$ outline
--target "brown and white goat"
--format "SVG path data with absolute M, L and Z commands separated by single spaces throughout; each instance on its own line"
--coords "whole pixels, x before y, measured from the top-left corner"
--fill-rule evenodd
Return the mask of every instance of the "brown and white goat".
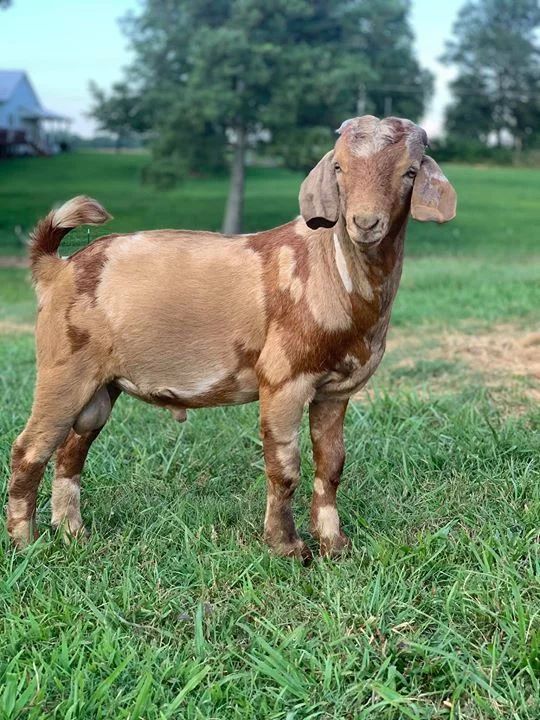
M 52 523 L 75 535 L 83 530 L 80 508 L 80 476 L 89 447 L 101 430 L 120 391 L 171 410 L 176 419 L 185 420 L 186 409 L 259 401 L 268 491 L 264 529 L 267 542 L 278 554 L 308 558 L 309 551 L 296 532 L 290 503 L 299 479 L 299 428 L 304 407 L 308 405 L 316 473 L 311 512 L 311 529 L 325 554 L 337 554 L 347 545 L 336 507 L 336 494 L 344 461 L 343 422 L 349 398 L 364 386 L 382 359 L 391 308 L 401 275 L 405 232 L 409 213 L 418 220 L 448 221 L 455 216 L 456 194 L 434 161 L 424 153 L 428 138 L 422 129 L 408 120 L 365 116 L 344 122 L 334 149 L 327 153 L 304 181 L 300 193 L 301 217 L 279 228 L 232 238 L 215 233 L 163 230 L 104 236 L 65 260 L 55 254 L 64 235 L 77 225 L 103 223 L 109 216 L 95 200 L 77 196 L 41 221 L 33 233 L 29 253 L 38 298 L 37 341 L 37 381 L 31 417 L 13 446 L 8 508 L 8 531 L 20 546 L 33 538 L 37 489 L 48 460 L 57 451 L 52 494 Z

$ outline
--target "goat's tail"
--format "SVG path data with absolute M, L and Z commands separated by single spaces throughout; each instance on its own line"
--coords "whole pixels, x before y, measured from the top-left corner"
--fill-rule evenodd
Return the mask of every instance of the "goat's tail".
M 94 199 L 84 196 L 77 196 L 68 201 L 59 208 L 50 212 L 46 217 L 39 221 L 30 236 L 29 252 L 31 269 L 34 282 L 40 280 L 42 276 L 48 274 L 46 267 L 51 265 L 51 260 L 58 261 L 56 252 L 64 236 L 71 230 L 81 225 L 99 225 L 111 218 L 108 212 Z

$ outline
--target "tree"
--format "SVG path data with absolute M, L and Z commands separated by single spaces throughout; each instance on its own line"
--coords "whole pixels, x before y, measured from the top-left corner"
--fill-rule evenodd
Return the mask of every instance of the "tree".
M 433 76 L 428 70 L 422 69 L 414 53 L 414 36 L 409 20 L 411 4 L 408 0 L 373 0 L 362 4 L 361 28 L 362 48 L 373 74 L 373 80 L 365 82 L 365 99 L 366 109 L 376 115 L 381 116 L 395 115 L 415 120 L 420 118 L 433 89 Z
M 118 82 L 113 85 L 111 91 L 108 95 L 94 83 L 90 82 L 90 90 L 94 102 L 89 114 L 96 120 L 99 129 L 110 133 L 116 137 L 116 150 L 120 149 L 125 140 L 134 132 L 141 132 L 145 130 L 148 124 L 145 114 L 144 108 L 141 104 L 139 94 L 132 91 L 126 82 Z
M 409 0 L 346 0 L 330 2 L 323 0 L 146 0 L 139 15 L 129 15 L 123 25 L 132 45 L 134 61 L 125 80 L 131 94 L 137 98 L 149 130 L 153 136 L 153 161 L 146 175 L 161 185 L 170 184 L 187 172 L 218 171 L 230 161 L 230 188 L 223 227 L 225 232 L 239 232 L 241 227 L 246 151 L 263 143 L 292 167 L 309 168 L 332 142 L 332 133 L 345 117 L 357 114 L 359 95 L 368 80 L 372 87 L 389 77 L 393 62 L 400 64 L 392 78 L 397 86 L 407 72 L 407 90 L 396 91 L 396 110 L 418 117 L 430 90 L 430 79 L 419 69 L 410 46 Z M 385 11 L 393 31 L 385 32 L 375 8 Z M 376 91 L 367 90 L 371 108 L 380 112 Z M 392 57 L 387 63 L 373 36 L 374 32 Z
M 446 122 L 448 133 L 487 144 L 494 138 L 500 147 L 508 137 L 517 149 L 538 142 L 538 131 L 540 120 L 540 46 L 538 40 L 538 29 L 540 25 L 540 3 L 536 0 L 469 0 L 463 7 L 454 26 L 454 38 L 448 43 L 443 60 L 457 66 L 458 76 L 451 86 L 454 99 L 447 111 Z
M 297 106 L 292 106 L 289 99 L 291 93 L 286 94 L 284 113 L 290 113 L 290 124 L 284 126 L 282 134 L 274 128 L 274 137 L 287 166 L 307 172 L 332 143 L 332 131 L 339 126 L 344 118 L 355 114 L 371 113 L 379 116 L 398 115 L 417 120 L 421 117 L 434 86 L 431 73 L 421 68 L 414 54 L 413 35 L 409 20 L 411 2 L 407 0 L 371 0 L 367 2 L 319 3 L 315 26 L 304 23 L 296 30 L 296 37 L 302 37 L 304 43 L 315 50 L 312 54 L 306 56 L 304 65 L 300 62 L 295 63 L 296 72 L 288 80 L 298 83 Z M 341 66 L 336 65 L 335 57 L 340 57 Z

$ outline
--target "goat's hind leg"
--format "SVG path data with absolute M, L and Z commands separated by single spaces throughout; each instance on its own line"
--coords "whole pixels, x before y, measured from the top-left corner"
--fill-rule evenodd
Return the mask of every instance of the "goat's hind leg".
M 97 392 L 75 422 L 75 429 L 71 429 L 67 437 L 57 450 L 55 472 L 52 487 L 52 524 L 54 528 L 61 528 L 65 539 L 86 534 L 80 511 L 80 478 L 89 449 L 105 425 L 111 410 L 120 392 L 113 384 Z M 95 406 L 101 403 L 101 408 Z
M 8 532 L 17 546 L 25 546 L 36 537 L 35 523 L 36 500 L 38 488 L 48 461 L 58 446 L 65 440 L 76 418 L 97 389 L 95 381 L 88 381 L 64 366 L 41 376 L 39 372 L 32 413 L 23 431 L 15 441 L 12 448 L 11 469 L 8 492 L 7 523 Z

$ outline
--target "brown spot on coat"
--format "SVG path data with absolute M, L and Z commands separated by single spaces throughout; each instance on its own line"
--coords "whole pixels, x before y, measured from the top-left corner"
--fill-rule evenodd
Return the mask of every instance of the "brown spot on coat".
M 81 473 L 90 446 L 101 430 L 96 430 L 80 435 L 71 430 L 68 436 L 62 445 L 58 448 L 56 458 L 56 476 L 70 478 Z
M 76 291 L 80 294 L 89 296 L 93 304 L 95 303 L 97 290 L 101 277 L 103 269 L 107 261 L 107 254 L 110 243 L 120 235 L 112 234 L 100 238 L 72 255 L 68 261 L 74 266 Z
M 67 326 L 67 336 L 73 353 L 83 348 L 90 341 L 90 336 L 88 332 L 84 330 L 80 329 L 73 325 L 69 324 Z
M 66 334 L 71 348 L 71 352 L 74 353 L 80 350 L 87 345 L 90 339 L 90 335 L 86 330 L 76 327 L 70 320 L 70 314 L 75 304 L 75 300 L 67 306 L 65 314 L 66 326 Z M 65 364 L 65 359 L 60 361 L 56 364 Z
M 11 464 L 11 476 L 9 486 L 8 519 L 7 526 L 8 532 L 12 533 L 16 524 L 23 520 L 29 520 L 33 514 L 33 509 L 37 492 L 37 488 L 44 471 L 45 463 L 38 461 L 29 461 L 25 459 L 25 449 L 15 444 L 12 451 Z M 20 507 L 19 499 L 26 501 L 26 509 L 25 516 L 14 515 L 10 510 L 10 505 Z

